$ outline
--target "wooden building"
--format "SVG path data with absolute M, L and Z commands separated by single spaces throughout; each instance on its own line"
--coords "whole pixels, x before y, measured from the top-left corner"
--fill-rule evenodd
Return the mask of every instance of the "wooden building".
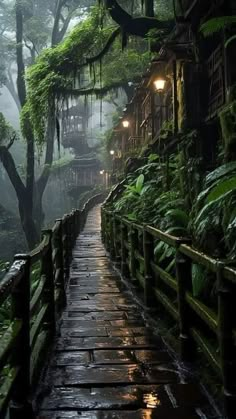
M 116 160 L 120 160 L 118 166 L 123 169 L 127 156 L 138 156 L 153 152 L 163 155 L 167 155 L 182 146 L 188 149 L 189 156 L 199 156 L 202 160 L 202 164 L 206 170 L 215 166 L 220 140 L 223 148 L 224 160 L 228 161 L 236 158 L 236 144 L 233 137 L 222 125 L 235 118 L 229 106 L 236 96 L 233 86 L 236 82 L 236 66 L 233 61 L 236 54 L 236 42 L 231 42 L 226 48 L 225 43 L 232 34 L 234 29 L 221 31 L 208 38 L 204 38 L 200 31 L 200 26 L 211 18 L 236 14 L 236 2 L 232 0 L 205 1 L 199 0 L 182 0 L 182 23 L 177 25 L 157 52 L 157 58 L 153 59 L 149 67 L 143 76 L 140 85 L 136 87 L 133 98 L 124 111 L 123 116 L 118 125 L 114 129 L 113 141 L 112 146 L 115 152 L 114 159 L 116 169 Z
M 87 131 L 88 111 L 84 105 L 78 104 L 77 106 L 73 106 L 66 110 L 62 111 L 61 116 L 62 138 L 62 143 L 64 148 L 69 148 L 74 155 L 74 159 L 68 164 L 64 171 L 64 180 L 66 191 L 72 198 L 75 206 L 81 194 L 82 193 L 92 189 L 98 185 L 102 184 L 102 178 L 100 174 L 100 161 L 97 159 L 96 154 L 89 146 L 87 140 Z

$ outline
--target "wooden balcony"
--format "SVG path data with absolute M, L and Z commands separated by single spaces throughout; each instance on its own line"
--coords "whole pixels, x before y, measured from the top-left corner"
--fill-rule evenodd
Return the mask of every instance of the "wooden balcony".
M 127 143 L 127 152 L 132 152 L 140 148 L 142 148 L 141 147 L 143 143 L 143 137 L 139 136 L 130 136 Z
M 207 118 L 209 119 L 215 116 L 220 108 L 225 102 L 224 76 L 224 71 L 223 52 L 222 47 L 220 44 L 214 51 L 208 59 L 206 63 L 207 71 L 208 100 L 207 107 Z

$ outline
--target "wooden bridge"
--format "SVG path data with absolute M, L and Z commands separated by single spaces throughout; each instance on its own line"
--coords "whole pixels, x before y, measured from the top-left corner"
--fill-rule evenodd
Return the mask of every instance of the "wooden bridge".
M 100 227 L 100 206 L 96 205 L 104 198 L 100 195 L 90 200 L 81 211 L 74 211 L 69 215 L 57 221 L 52 231 L 45 231 L 43 241 L 35 251 L 28 255 L 18 255 L 10 270 L 0 285 L 0 307 L 12 314 L 1 331 L 0 362 L 0 418 L 18 419 L 23 418 L 80 419 L 162 419 L 223 418 L 209 398 L 196 375 L 166 346 L 161 337 L 154 308 L 159 301 L 163 307 L 163 314 L 169 312 L 180 328 L 181 358 L 187 361 L 198 358 L 198 352 L 193 349 L 201 348 L 201 355 L 212 361 L 213 366 L 218 374 L 217 384 L 223 383 L 227 418 L 235 418 L 235 376 L 234 319 L 231 315 L 232 293 L 228 287 L 235 284 L 235 271 L 193 250 L 190 245 L 150 227 L 139 226 L 115 216 L 104 209 L 102 213 L 102 235 L 104 244 L 116 265 L 128 280 L 123 282 L 118 272 L 111 264 L 101 240 Z M 220 282 L 218 314 L 209 310 L 191 296 L 189 280 L 191 260 L 204 264 L 216 274 Z M 163 240 L 177 249 L 176 266 L 177 280 L 153 263 L 153 238 Z M 209 337 L 215 334 L 216 346 L 212 338 L 209 344 L 203 332 Z M 176 294 L 171 301 L 170 291 Z M 144 274 L 140 267 L 144 263 Z

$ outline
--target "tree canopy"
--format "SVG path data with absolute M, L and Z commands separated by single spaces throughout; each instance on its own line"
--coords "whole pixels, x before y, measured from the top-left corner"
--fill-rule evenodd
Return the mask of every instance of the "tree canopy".
M 133 35 L 138 35 L 142 38 L 148 37 L 148 33 L 150 29 L 170 30 L 173 24 L 172 19 L 159 20 L 155 17 L 131 17 L 135 2 L 129 2 L 129 13 L 115 1 L 99 1 L 99 6 L 92 7 L 88 17 L 80 22 L 72 31 L 63 42 L 52 48 L 44 50 L 37 59 L 35 64 L 29 68 L 27 75 L 28 95 L 27 105 L 23 111 L 22 124 L 24 130 L 25 115 L 29 115 L 37 140 L 42 144 L 45 134 L 45 125 L 48 113 L 52 109 L 57 110 L 61 106 L 64 99 L 73 96 L 85 96 L 92 94 L 102 97 L 109 91 L 113 89 L 125 88 L 129 82 L 133 82 L 138 79 L 146 67 L 150 58 L 147 39 L 134 42 Z M 126 31 L 131 35 L 130 39 L 123 42 Z M 132 29 L 133 21 L 141 33 Z M 121 20 L 114 15 L 118 11 L 122 16 Z M 121 55 L 121 50 L 127 43 L 127 48 Z M 123 18 L 128 22 L 123 26 Z

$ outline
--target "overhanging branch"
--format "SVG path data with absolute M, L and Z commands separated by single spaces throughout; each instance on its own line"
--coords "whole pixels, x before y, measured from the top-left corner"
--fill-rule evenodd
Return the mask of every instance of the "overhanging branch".
M 128 85 L 127 82 L 121 81 L 99 88 L 95 87 L 93 87 L 85 89 L 61 89 L 59 93 L 66 97 L 67 95 L 68 97 L 75 96 L 73 97 L 86 96 L 93 95 L 99 98 L 100 97 L 104 97 L 108 93 L 113 90 L 121 89 L 121 88 L 125 90 Z
M 115 29 L 108 39 L 105 45 L 101 51 L 96 55 L 92 57 L 87 58 L 86 60 L 86 64 L 90 64 L 94 62 L 99 61 L 109 50 L 113 43 L 117 37 L 121 32 L 121 31 L 120 27 L 119 27 Z
M 105 5 L 111 16 L 114 21 L 122 28 L 123 32 L 126 32 L 132 35 L 143 37 L 143 38 L 147 36 L 149 31 L 153 29 L 157 29 L 161 30 L 168 29 L 172 29 L 174 25 L 174 21 L 170 20 L 166 21 L 158 20 L 157 18 L 149 17 L 140 17 L 134 18 L 128 13 L 118 4 L 117 0 L 105 0 Z

